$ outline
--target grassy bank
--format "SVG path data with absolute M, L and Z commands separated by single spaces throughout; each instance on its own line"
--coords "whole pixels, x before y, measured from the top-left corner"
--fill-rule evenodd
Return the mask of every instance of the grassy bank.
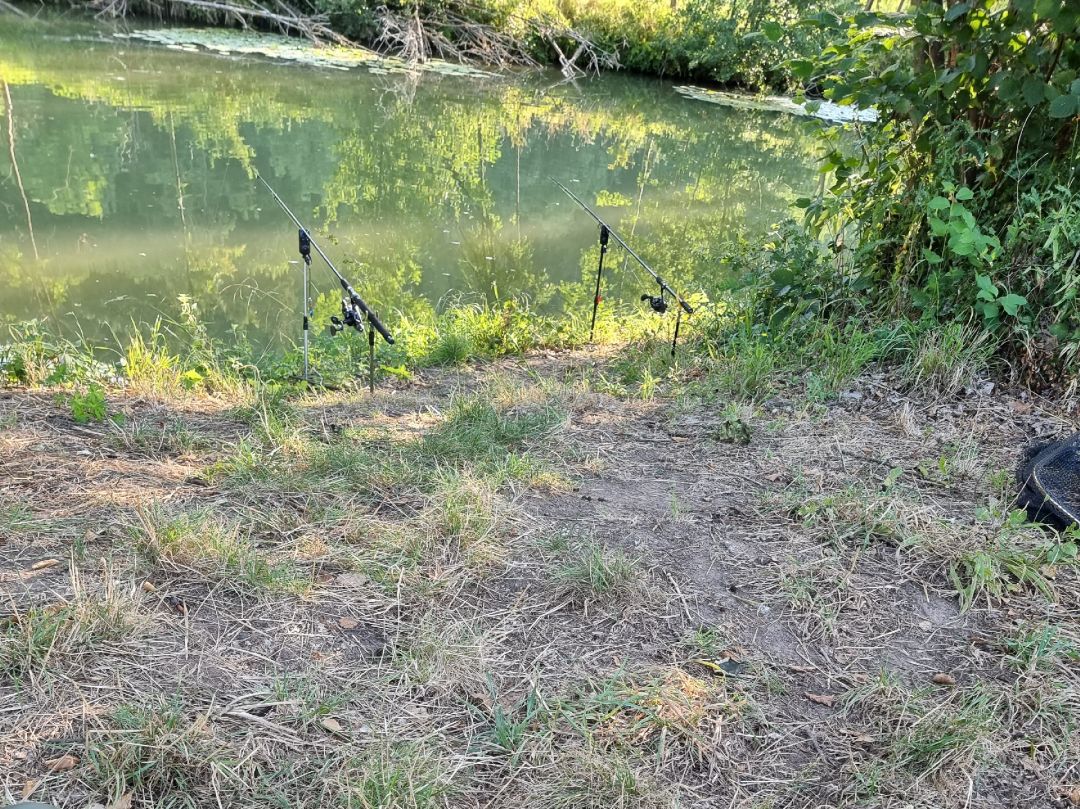
M 596 340 L 603 345 L 629 345 L 610 366 L 619 372 L 611 392 L 648 399 L 658 392 L 704 403 L 721 396 L 759 403 L 782 390 L 798 390 L 808 402 L 826 403 L 862 374 L 875 370 L 893 375 L 902 386 L 928 394 L 954 396 L 987 381 L 1007 379 L 1007 368 L 996 363 L 993 335 L 956 323 L 940 324 L 927 321 L 823 318 L 806 312 L 763 314 L 772 289 L 767 285 L 719 294 L 717 300 L 696 299 L 696 315 L 682 319 L 679 350 L 670 353 L 674 315 L 659 317 L 634 307 L 602 306 L 596 325 Z M 123 342 L 108 347 L 54 336 L 47 321 L 11 326 L 9 339 L 0 346 L 0 374 L 11 383 L 73 390 L 75 396 L 105 386 L 119 386 L 144 395 L 167 397 L 187 392 L 230 395 L 258 384 L 300 388 L 301 349 L 268 355 L 241 344 L 213 339 L 189 302 L 181 320 L 144 325 Z M 585 344 L 589 329 L 586 319 L 569 314 L 560 317 L 537 314 L 525 304 L 511 301 L 498 305 L 457 306 L 415 320 L 406 316 L 391 322 L 396 344 L 377 343 L 377 378 L 381 384 L 403 384 L 425 369 L 457 366 L 542 350 L 579 348 Z M 367 337 L 350 330 L 337 336 L 315 331 L 311 345 L 312 379 L 317 387 L 352 389 L 364 383 L 368 359 Z M 329 312 L 330 299 L 319 306 L 321 317 Z
M 1029 399 L 980 392 L 981 359 L 962 369 L 955 348 L 915 331 L 904 349 L 899 336 L 829 327 L 753 335 L 750 325 L 716 319 L 672 363 L 658 339 L 619 349 L 537 351 L 448 367 L 417 363 L 408 380 L 386 379 L 377 395 L 284 387 L 227 370 L 190 385 L 186 361 L 143 375 L 131 349 L 125 377 L 97 382 L 102 411 L 78 410 L 79 384 L 42 381 L 0 389 L 0 548 L 6 611 L 0 622 L 0 692 L 7 792 L 74 805 L 310 807 L 684 807 L 716 804 L 952 807 L 1074 800 L 1080 630 L 1075 540 L 1028 524 L 1010 510 L 1010 466 L 1025 435 L 1061 429 L 1063 421 Z

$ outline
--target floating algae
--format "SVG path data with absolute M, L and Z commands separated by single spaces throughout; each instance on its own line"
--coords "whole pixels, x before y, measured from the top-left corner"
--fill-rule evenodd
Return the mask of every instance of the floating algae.
M 255 55 L 312 66 L 341 70 L 360 68 L 379 74 L 423 71 L 447 75 L 490 78 L 493 74 L 465 65 L 436 60 L 413 65 L 397 58 L 382 56 L 368 49 L 330 44 L 315 44 L 309 41 L 284 36 L 251 32 L 213 29 L 169 28 L 140 30 L 127 33 L 115 33 L 116 37 L 140 40 L 162 45 L 175 50 L 193 51 L 200 49 L 224 55 Z
M 749 109 L 781 112 L 795 115 L 816 117 L 824 120 L 843 123 L 850 122 L 876 122 L 879 117 L 877 110 L 872 108 L 862 109 L 852 105 L 843 105 L 824 100 L 799 103 L 787 97 L 775 96 L 754 96 L 707 89 L 693 86 L 675 86 L 675 91 L 691 99 L 722 105 L 737 109 Z

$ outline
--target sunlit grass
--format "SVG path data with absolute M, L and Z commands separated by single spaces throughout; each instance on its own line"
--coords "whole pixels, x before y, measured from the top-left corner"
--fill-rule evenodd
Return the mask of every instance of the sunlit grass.
M 309 577 L 285 561 L 274 561 L 258 547 L 252 538 L 245 534 L 240 522 L 216 517 L 206 512 L 184 512 L 170 513 L 158 507 L 139 510 L 132 531 L 137 546 L 153 564 L 195 570 L 220 581 L 227 586 L 242 586 L 258 590 L 302 592 L 310 587 Z

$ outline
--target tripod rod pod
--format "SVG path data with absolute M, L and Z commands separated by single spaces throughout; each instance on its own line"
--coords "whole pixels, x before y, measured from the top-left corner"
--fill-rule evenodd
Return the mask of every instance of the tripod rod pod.
M 679 306 L 679 312 L 677 317 L 675 335 L 672 346 L 673 353 L 682 313 L 693 314 L 693 308 L 646 262 L 594 211 L 586 203 L 559 181 L 552 177 L 551 181 L 595 219 L 600 226 L 601 254 L 595 295 L 593 305 L 593 326 L 595 325 L 596 309 L 599 302 L 600 277 L 603 269 L 603 258 L 606 251 L 608 236 L 616 241 L 659 285 L 661 299 L 665 292 L 675 299 Z M 663 312 L 657 305 L 652 304 L 654 311 Z M 591 329 L 590 342 L 593 335 Z
M 308 374 L 307 352 L 308 348 L 308 269 L 310 265 L 310 251 L 313 247 L 337 279 L 347 298 L 342 300 L 343 319 L 332 318 L 331 332 L 338 333 L 347 325 L 363 333 L 365 319 L 368 325 L 369 359 L 369 389 L 374 391 L 374 332 L 378 332 L 388 344 L 393 345 L 395 340 L 388 330 L 330 259 L 316 241 L 311 238 L 309 231 L 263 177 L 256 171 L 256 176 L 299 230 L 300 251 L 305 263 L 304 371 L 306 381 Z

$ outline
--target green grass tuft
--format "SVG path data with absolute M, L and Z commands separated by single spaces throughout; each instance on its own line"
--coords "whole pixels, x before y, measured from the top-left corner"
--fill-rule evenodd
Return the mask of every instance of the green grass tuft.
M 427 463 L 448 464 L 459 468 L 469 464 L 480 471 L 512 478 L 536 470 L 532 464 L 525 462 L 522 454 L 529 444 L 550 435 L 567 419 L 565 413 L 549 403 L 536 407 L 500 409 L 480 396 L 455 398 L 445 422 L 423 436 L 418 445 L 420 457 Z
M 639 560 L 630 557 L 620 550 L 609 550 L 593 541 L 570 543 L 566 553 L 566 558 L 555 567 L 552 574 L 554 580 L 566 594 L 581 602 L 620 600 L 642 590 L 643 569 Z
M 203 436 L 192 430 L 182 420 L 174 419 L 162 424 L 149 424 L 145 421 L 131 420 L 121 425 L 115 425 L 110 435 L 110 442 L 115 447 L 136 454 L 154 458 L 160 457 L 181 456 L 208 449 L 211 443 Z
M 1080 642 L 1069 636 L 1062 627 L 1048 623 L 1024 626 L 1013 634 L 1002 639 L 1001 645 L 1008 655 L 1005 661 L 1017 671 L 1031 673 L 1039 671 L 1052 671 L 1060 666 L 1080 662 Z
M 0 619 L 0 676 L 17 678 L 43 671 L 53 662 L 58 664 L 85 652 L 92 652 L 107 643 L 119 641 L 130 636 L 138 626 L 137 605 L 131 597 L 116 591 L 110 580 L 103 593 L 94 595 L 86 592 L 77 574 L 72 581 L 76 594 L 70 602 L 58 605 L 34 608 Z
M 301 573 L 291 565 L 283 562 L 272 563 L 242 531 L 238 523 L 217 519 L 206 513 L 198 512 L 168 513 L 159 508 L 139 509 L 133 532 L 139 548 L 156 564 L 162 563 L 196 570 L 230 585 L 275 591 L 303 592 L 310 588 L 310 577 Z
M 0 504 L 0 537 L 22 534 L 32 531 L 42 523 L 36 518 L 31 510 L 25 506 L 17 503 Z
M 986 371 L 994 347 L 987 334 L 957 322 L 951 322 L 944 325 L 935 323 L 927 326 L 911 324 L 900 332 L 898 351 L 901 357 L 901 375 L 909 388 L 928 395 L 953 396 L 974 383 L 980 374 Z
M 427 360 L 431 365 L 440 366 L 448 366 L 461 365 L 467 362 L 475 356 L 473 341 L 469 335 L 456 330 L 447 330 L 440 333 L 428 351 Z
M 343 769 L 339 805 L 344 809 L 442 809 L 452 804 L 455 791 L 454 779 L 455 771 L 452 765 L 432 751 L 430 744 L 399 744 L 383 746 Z
M 1023 590 L 1033 590 L 1048 600 L 1055 600 L 1056 594 L 1052 574 L 1048 575 L 1048 570 L 1054 566 L 1077 566 L 1078 560 L 1077 543 L 1068 539 L 1045 542 L 1039 537 L 1033 537 L 1023 531 L 1025 513 L 1019 509 L 1007 517 L 1000 534 L 987 545 L 962 553 L 950 564 L 949 577 L 960 598 L 961 609 L 965 611 L 981 600 L 989 601 L 1003 599 Z
M 86 760 L 87 768 L 93 783 L 106 794 L 111 806 L 127 794 L 139 805 L 150 805 L 180 809 L 195 809 L 199 804 L 196 795 L 204 792 L 208 784 L 219 784 L 230 794 L 232 781 L 226 776 L 240 765 L 214 737 L 212 726 L 206 716 L 185 710 L 181 698 L 157 699 L 141 704 L 124 704 L 115 708 L 107 721 L 88 738 Z

